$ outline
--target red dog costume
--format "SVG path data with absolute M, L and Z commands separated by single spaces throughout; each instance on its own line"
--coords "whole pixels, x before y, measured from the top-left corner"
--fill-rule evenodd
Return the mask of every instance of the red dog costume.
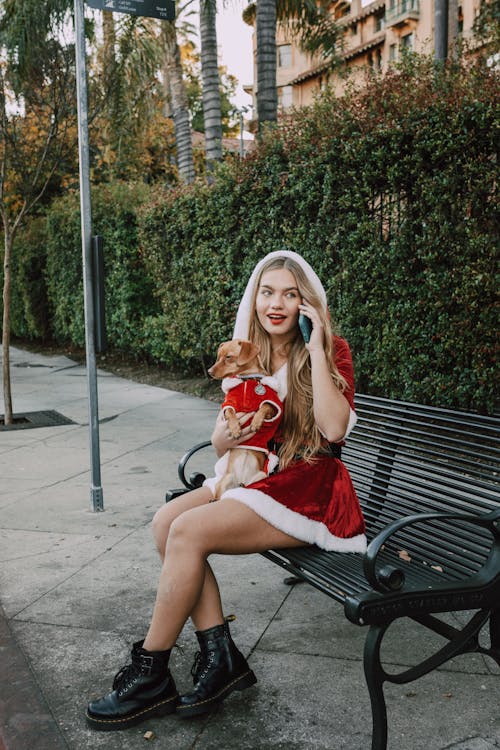
M 238 377 L 224 378 L 222 382 L 222 388 L 226 396 L 221 408 L 224 412 L 228 407 L 232 407 L 236 412 L 248 413 L 257 411 L 261 403 L 268 403 L 275 407 L 276 412 L 270 419 L 266 419 L 256 434 L 238 446 L 242 448 L 250 448 L 268 453 L 268 443 L 274 436 L 281 420 L 283 405 L 278 393 L 279 387 L 278 381 L 274 377 L 258 375 L 247 375 Z M 250 423 L 251 417 L 242 427 L 246 427 Z

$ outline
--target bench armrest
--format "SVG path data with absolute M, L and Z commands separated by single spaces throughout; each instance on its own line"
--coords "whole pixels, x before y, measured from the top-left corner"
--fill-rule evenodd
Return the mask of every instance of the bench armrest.
M 457 513 L 435 512 L 419 513 L 402 518 L 390 524 L 381 531 L 369 544 L 363 560 L 363 566 L 365 577 L 375 591 L 385 592 L 401 588 L 404 582 L 404 573 L 396 568 L 386 567 L 377 570 L 377 559 L 380 552 L 391 536 L 405 527 L 419 523 L 435 520 L 447 520 L 462 521 L 484 527 L 491 531 L 495 538 L 500 539 L 500 508 L 489 513 L 476 515 L 468 513 Z
M 180 460 L 178 466 L 178 476 L 185 487 L 189 490 L 196 489 L 201 486 L 206 477 L 202 474 L 198 472 L 191 474 L 187 480 L 184 472 L 189 461 L 194 454 L 203 449 L 211 446 L 211 441 L 204 441 L 197 444 L 185 453 Z

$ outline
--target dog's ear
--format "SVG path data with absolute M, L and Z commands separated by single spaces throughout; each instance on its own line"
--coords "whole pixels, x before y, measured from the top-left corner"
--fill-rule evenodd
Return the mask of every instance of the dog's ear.
M 237 365 L 243 365 L 249 362 L 255 358 L 259 352 L 259 347 L 251 342 L 246 340 L 238 340 L 240 347 L 240 352 L 238 356 Z

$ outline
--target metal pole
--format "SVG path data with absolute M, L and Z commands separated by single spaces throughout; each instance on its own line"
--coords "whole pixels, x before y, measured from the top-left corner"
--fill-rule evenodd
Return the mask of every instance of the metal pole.
M 448 0 L 435 0 L 435 12 L 434 23 L 435 29 L 434 33 L 435 37 L 435 44 L 434 42 L 435 52 L 434 57 L 436 61 L 445 61 L 448 56 L 448 15 L 449 13 Z
M 94 512 L 103 510 L 103 494 L 101 485 L 98 408 L 97 373 L 95 350 L 94 305 L 93 296 L 91 218 L 88 118 L 84 22 L 84 0 L 74 0 L 76 52 L 76 63 L 80 182 L 80 195 L 82 242 L 86 344 L 86 362 L 89 404 L 89 429 L 91 464 L 91 475 L 90 498 Z

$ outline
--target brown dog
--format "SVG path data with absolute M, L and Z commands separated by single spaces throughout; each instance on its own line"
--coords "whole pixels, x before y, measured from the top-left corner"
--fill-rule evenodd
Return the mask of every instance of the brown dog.
M 276 385 L 272 378 L 265 375 L 259 356 L 259 348 L 249 341 L 237 339 L 222 343 L 218 349 L 217 360 L 208 371 L 211 377 L 223 380 L 223 389 L 226 393 L 226 398 L 221 407 L 233 438 L 238 439 L 242 431 L 236 412 L 255 412 L 250 424 L 251 430 L 255 435 L 237 447 L 230 450 L 224 473 L 215 486 L 214 499 L 219 499 L 223 492 L 233 487 L 244 486 L 263 478 L 267 475 L 264 468 L 268 454 L 267 444 L 276 431 L 282 411 L 282 403 L 276 391 Z

